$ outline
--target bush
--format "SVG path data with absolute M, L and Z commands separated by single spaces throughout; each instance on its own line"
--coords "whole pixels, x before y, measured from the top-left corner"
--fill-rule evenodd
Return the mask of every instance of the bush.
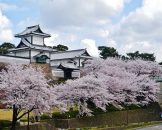
M 12 123 L 12 121 L 6 120 L 0 120 L 0 130 L 1 130 L 5 129 L 4 130 L 9 128 L 7 127 L 10 127 Z M 16 126 L 20 126 L 20 123 L 18 122 L 17 121 Z
M 52 114 L 52 118 L 57 119 L 65 119 L 76 118 L 79 112 L 76 110 L 75 111 L 71 111 L 63 113 L 57 112 L 56 112 Z
M 20 122 L 27 122 L 29 120 L 25 119 L 20 119 Z
M 141 106 L 133 105 L 133 104 L 128 106 L 126 105 L 122 105 L 123 107 L 123 109 L 119 109 L 115 107 L 112 105 L 110 105 L 106 107 L 106 111 L 101 110 L 103 109 L 97 108 L 96 107 L 92 102 L 88 101 L 88 107 L 91 111 L 92 109 L 92 114 L 95 115 L 103 114 L 112 112 L 121 111 L 132 110 L 143 109 L 156 108 L 157 110 L 160 109 L 159 104 L 157 103 L 151 103 L 146 106 Z M 69 110 L 70 111 L 64 113 L 56 112 L 53 113 L 52 116 L 53 119 L 68 119 L 75 118 L 77 117 L 79 113 L 78 110 L 74 110 L 73 109 Z M 81 116 L 84 117 L 84 116 L 85 115 Z
M 5 120 L 0 120 L 0 130 L 2 130 L 6 127 L 12 126 L 11 125 L 11 121 Z
M 40 119 L 43 120 L 50 119 L 52 118 L 48 115 L 46 114 L 42 114 L 44 115 L 41 115 Z
M 9 127 L 11 125 L 11 121 L 7 120 L 0 120 L 0 128 L 7 127 Z

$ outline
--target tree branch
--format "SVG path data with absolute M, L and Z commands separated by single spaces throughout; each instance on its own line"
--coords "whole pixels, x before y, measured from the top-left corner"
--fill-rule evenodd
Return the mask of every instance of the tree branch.
M 35 108 L 34 107 L 28 111 L 23 113 L 21 116 L 17 117 L 17 120 L 21 119 L 23 116 L 30 112 L 34 110 Z

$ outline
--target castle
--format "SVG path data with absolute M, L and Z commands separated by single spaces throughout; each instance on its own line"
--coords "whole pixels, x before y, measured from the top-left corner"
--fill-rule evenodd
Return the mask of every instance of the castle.
M 52 72 L 52 75 L 57 78 L 66 78 L 64 79 L 76 78 L 80 77 L 80 68 L 84 66 L 84 62 L 88 59 L 92 58 L 85 49 L 74 50 L 64 51 L 59 51 L 45 45 L 44 39 L 50 37 L 50 34 L 44 33 L 41 29 L 39 25 L 34 25 L 36 26 L 31 26 L 26 28 L 23 32 L 17 34 L 14 36 L 21 39 L 19 44 L 18 44 L 16 48 L 10 49 L 6 55 L 0 55 L 0 62 L 4 62 L 9 63 L 14 62 L 23 64 L 38 63 L 45 64 L 49 64 L 51 68 Z

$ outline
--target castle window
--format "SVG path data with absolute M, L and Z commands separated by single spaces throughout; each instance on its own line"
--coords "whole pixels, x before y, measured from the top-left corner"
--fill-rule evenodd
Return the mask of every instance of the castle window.
M 36 58 L 36 63 L 40 63 L 45 64 L 48 58 L 46 55 L 41 55 L 41 56 Z

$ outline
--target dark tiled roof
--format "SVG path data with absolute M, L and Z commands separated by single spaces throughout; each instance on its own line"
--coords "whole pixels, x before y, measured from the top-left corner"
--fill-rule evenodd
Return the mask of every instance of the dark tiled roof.
M 50 34 L 45 33 L 40 29 L 39 25 L 34 25 L 36 26 L 31 26 L 26 28 L 23 32 L 16 34 L 15 33 L 15 37 L 21 37 L 27 35 L 32 35 L 30 34 L 35 35 L 40 35 L 44 37 L 50 37 Z
M 13 51 L 18 50 L 22 48 L 25 48 L 26 47 L 27 48 L 35 49 L 45 51 L 56 51 L 56 50 L 46 46 L 44 46 L 32 44 L 25 38 L 22 38 L 21 41 L 19 45 L 16 47 L 18 48 L 8 49 L 10 50 L 8 51 Z M 18 46 L 20 46 L 22 45 L 20 45 L 21 44 L 24 45 L 26 46 L 24 47 L 20 47 L 19 49 Z
M 77 50 L 73 50 L 61 52 L 56 52 L 52 53 L 51 58 L 51 60 L 55 60 L 66 59 L 78 57 L 82 56 L 86 58 L 86 57 L 89 58 L 91 57 L 86 50 L 87 49 L 79 49 Z

